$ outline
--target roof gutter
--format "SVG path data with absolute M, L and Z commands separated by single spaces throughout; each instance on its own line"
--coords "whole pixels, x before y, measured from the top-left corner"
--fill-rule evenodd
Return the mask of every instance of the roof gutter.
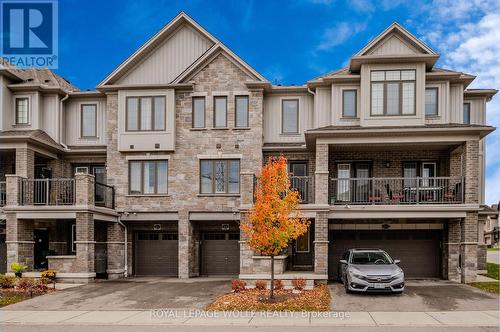
M 70 150 L 67 145 L 65 145 L 62 141 L 62 121 L 63 109 L 64 101 L 65 101 L 69 98 L 69 94 L 67 92 L 66 95 L 60 100 L 59 111 L 59 135 L 58 140 L 60 145 L 64 147 L 64 149 L 68 151 Z

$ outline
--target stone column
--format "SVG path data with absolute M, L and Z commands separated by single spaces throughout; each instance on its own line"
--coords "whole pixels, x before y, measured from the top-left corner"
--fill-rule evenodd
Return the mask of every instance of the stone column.
M 88 212 L 77 212 L 76 215 L 76 257 L 77 261 L 75 266 L 73 268 L 74 272 L 89 273 L 95 273 L 95 263 L 94 265 L 95 252 L 94 223 L 93 214 Z
M 329 170 L 328 163 L 329 165 L 329 148 L 328 144 L 316 144 L 316 159 L 315 182 L 315 204 L 325 205 L 329 204 L 328 198 Z
M 446 264 L 445 269 L 446 273 L 445 278 L 451 281 L 460 282 L 460 249 L 461 225 L 460 220 L 448 220 L 448 228 L 447 241 L 448 242 L 444 243 L 445 249 L 445 254 L 443 258 Z
M 188 278 L 192 276 L 191 274 L 192 256 L 193 227 L 189 219 L 189 215 L 188 211 L 179 211 L 178 214 L 179 218 L 178 223 L 178 245 L 179 243 L 178 263 L 179 267 L 178 268 L 179 278 Z
M 320 274 L 324 275 L 328 274 L 328 243 L 329 245 L 328 236 L 328 213 L 323 211 L 316 213 L 316 218 L 314 222 L 315 231 L 314 250 L 314 271 L 316 274 Z
M 93 206 L 95 201 L 94 198 L 94 182 L 95 180 L 93 175 L 84 173 L 75 173 L 75 204 L 79 206 Z
M 465 142 L 463 157 L 463 174 L 465 181 L 465 204 L 479 204 L 479 195 L 478 191 L 479 181 L 478 177 L 479 175 L 479 140 L 470 140 Z
M 16 148 L 16 175 L 28 178 L 34 178 L 34 166 L 35 154 L 33 149 L 27 148 Z
M 461 227 L 461 244 L 460 248 L 461 266 L 461 283 L 467 283 L 474 282 L 477 275 L 477 242 L 478 236 L 477 232 L 478 216 L 478 212 L 467 212 L 466 217 L 462 220 Z
M 7 193 L 6 202 L 6 206 L 16 206 L 20 205 L 19 197 L 21 188 L 21 180 L 24 178 L 16 175 L 6 175 L 6 195 Z
M 107 269 L 108 279 L 116 279 L 120 278 L 124 276 L 125 242 L 124 243 L 125 237 L 124 228 L 116 222 L 107 224 Z
M 30 220 L 22 220 L 17 218 L 15 213 L 6 213 L 6 235 L 7 257 L 7 267 L 8 271 L 11 271 L 10 267 L 13 262 L 17 262 L 27 266 L 29 271 L 32 271 L 34 267 L 34 254 L 33 256 L 34 249 L 33 226 L 33 222 Z
M 254 262 L 253 258 L 254 254 L 253 250 L 248 246 L 246 234 L 240 229 L 240 242 L 239 240 L 240 248 L 240 274 L 250 274 L 254 273 Z M 240 214 L 240 224 L 248 221 L 249 211 L 242 211 Z
M 255 174 L 251 172 L 242 172 L 240 173 L 241 179 L 241 186 L 240 190 L 241 194 L 241 207 L 249 207 L 253 204 L 254 192 L 254 178 Z
M 477 270 L 483 270 L 483 271 L 487 269 L 487 246 L 484 241 L 484 234 L 487 216 L 485 215 L 478 215 L 478 236 L 477 255 L 477 259 L 478 261 L 477 266 Z

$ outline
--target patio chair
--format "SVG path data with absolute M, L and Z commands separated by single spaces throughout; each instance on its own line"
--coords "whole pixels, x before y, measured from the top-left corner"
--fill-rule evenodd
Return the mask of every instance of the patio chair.
M 386 190 L 387 194 L 388 197 L 391 202 L 401 202 L 403 199 L 403 195 L 401 194 L 394 194 L 390 187 L 389 183 L 388 183 L 384 186 L 386 186 Z
M 382 202 L 382 196 L 379 189 L 376 189 L 374 192 L 374 196 L 369 196 L 368 199 L 371 204 L 376 204 Z

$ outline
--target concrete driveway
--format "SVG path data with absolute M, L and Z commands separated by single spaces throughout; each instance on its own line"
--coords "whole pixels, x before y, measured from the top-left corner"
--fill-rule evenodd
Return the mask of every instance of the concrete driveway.
M 346 294 L 343 285 L 338 283 L 331 284 L 330 287 L 332 300 L 331 305 L 332 310 L 339 311 L 391 311 L 412 312 L 455 311 L 499 310 L 499 296 L 485 292 L 468 285 L 454 283 L 446 281 L 408 281 L 404 293 L 399 295 L 393 294 Z
M 202 309 L 218 295 L 230 291 L 230 279 L 198 278 L 184 280 L 161 278 L 129 278 L 121 280 L 101 281 L 38 297 L 12 305 L 8 306 L 8 310 L 115 310 L 148 309 Z

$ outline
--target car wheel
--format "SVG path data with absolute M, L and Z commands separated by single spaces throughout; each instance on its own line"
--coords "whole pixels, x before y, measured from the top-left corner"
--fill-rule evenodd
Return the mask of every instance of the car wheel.
M 350 291 L 348 286 L 348 282 L 347 278 L 344 282 L 344 286 L 346 294 L 350 294 L 351 293 L 351 289 Z

